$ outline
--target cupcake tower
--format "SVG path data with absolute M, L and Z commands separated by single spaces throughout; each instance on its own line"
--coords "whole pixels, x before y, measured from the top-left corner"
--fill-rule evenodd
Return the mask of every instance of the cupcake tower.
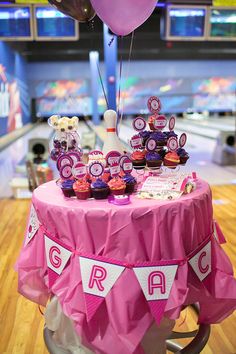
M 143 168 L 146 166 L 151 169 L 159 169 L 162 165 L 173 168 L 180 164 L 184 165 L 187 161 L 189 157 L 188 153 L 183 148 L 186 142 L 186 135 L 185 133 L 180 136 L 179 144 L 177 140 L 177 149 L 172 151 L 171 138 L 179 139 L 177 135 L 174 131 L 175 123 L 175 118 L 173 115 L 169 121 L 169 131 L 163 131 L 167 124 L 167 119 L 164 115 L 160 114 L 161 104 L 159 98 L 153 96 L 148 99 L 148 108 L 151 114 L 148 118 L 148 125 L 150 130 L 146 130 L 147 124 L 143 117 L 136 117 L 133 121 L 133 128 L 138 132 L 130 139 L 130 144 L 133 151 L 131 158 L 135 169 Z
M 58 183 L 65 197 L 69 198 L 75 196 L 80 200 L 85 200 L 92 197 L 98 200 L 103 199 L 107 199 L 109 195 L 115 196 L 134 193 L 137 182 L 135 178 L 132 175 L 133 166 L 131 161 L 126 154 L 118 157 L 109 157 L 110 165 L 106 166 L 103 155 L 101 151 L 96 150 L 90 153 L 90 159 L 88 165 L 86 165 L 80 161 L 78 161 L 74 164 L 69 160 L 67 155 L 64 155 L 59 158 L 59 162 L 57 162 L 61 179 Z

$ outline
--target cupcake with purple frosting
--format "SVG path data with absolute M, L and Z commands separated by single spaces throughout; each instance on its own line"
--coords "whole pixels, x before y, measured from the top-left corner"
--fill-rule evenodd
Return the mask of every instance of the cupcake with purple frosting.
M 154 139 L 155 139 L 156 143 L 157 141 L 157 146 L 165 146 L 167 142 L 167 140 L 166 136 L 163 132 L 159 131 L 158 131 L 151 133 L 150 137 Z
M 156 152 L 148 152 L 146 155 L 146 162 L 148 167 L 160 167 L 162 163 L 162 158 L 160 154 Z
M 135 177 L 134 177 L 130 174 L 126 174 L 122 177 L 123 181 L 127 184 L 126 185 L 125 193 L 130 194 L 132 194 L 134 191 L 137 184 L 137 181 Z
M 107 183 L 102 180 L 102 179 L 99 178 L 91 184 L 91 186 L 92 196 L 96 199 L 106 199 L 108 196 L 110 192 L 110 190 Z
M 170 139 L 168 138 L 173 137 L 178 138 L 178 136 L 173 130 L 171 131 L 166 131 L 162 133 L 165 134 L 167 139 Z
M 180 159 L 180 164 L 183 165 L 186 163 L 189 158 L 189 154 L 187 153 L 185 149 L 181 148 L 178 148 L 177 151 L 177 153 Z
M 140 138 L 141 136 L 142 142 L 142 146 L 145 147 L 145 144 L 148 138 L 150 137 L 151 131 L 147 131 L 145 130 L 139 133 Z
M 75 181 L 70 179 L 66 180 L 64 180 L 61 184 L 61 189 L 65 197 L 70 197 L 75 196 L 75 193 L 73 189 L 73 185 Z

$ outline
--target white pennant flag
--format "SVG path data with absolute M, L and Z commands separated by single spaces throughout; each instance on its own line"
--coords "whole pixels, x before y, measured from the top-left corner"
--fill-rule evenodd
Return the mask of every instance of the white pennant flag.
M 45 246 L 47 265 L 49 269 L 48 276 L 49 274 L 49 286 L 51 287 L 62 272 L 71 256 L 72 252 L 67 249 L 51 239 L 45 235 Z
M 209 241 L 206 245 L 189 260 L 189 262 L 194 271 L 200 280 L 201 281 L 202 281 L 210 274 L 212 269 L 211 258 L 211 241 Z
M 122 273 L 124 271 L 125 267 L 116 264 L 105 262 L 99 261 L 95 259 L 88 258 L 79 256 L 81 272 L 82 282 L 85 299 L 87 315 L 88 322 L 96 312 L 98 308 L 111 289 Z
M 178 266 L 176 263 L 171 265 L 155 266 L 144 266 L 134 267 L 133 269 L 139 283 L 153 315 L 159 325 L 164 314 L 166 304 L 168 300 L 169 296 L 175 277 Z
M 141 287 L 147 301 L 168 299 L 172 285 L 174 280 L 178 265 L 168 265 L 166 266 L 136 267 L 133 269 Z
M 33 238 L 38 230 L 40 225 L 35 208 L 34 207 L 32 203 L 31 207 L 29 220 L 27 228 L 27 231 L 25 239 L 25 245 L 27 245 Z

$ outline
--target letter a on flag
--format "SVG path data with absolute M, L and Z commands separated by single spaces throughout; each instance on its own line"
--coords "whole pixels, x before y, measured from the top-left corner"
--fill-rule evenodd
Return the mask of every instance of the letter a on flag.
M 67 249 L 66 246 L 62 246 L 60 241 L 60 244 L 48 237 L 48 236 L 44 235 L 45 237 L 45 248 L 47 264 L 48 268 L 49 286 L 51 288 L 55 282 L 56 280 L 62 272 L 71 256 L 72 252 Z
M 141 266 L 133 268 L 135 274 L 144 294 L 150 308 L 151 312 L 155 319 L 158 325 L 160 323 L 164 313 L 166 304 L 168 300 L 169 296 L 175 277 L 178 265 L 174 264 L 162 266 Z
M 125 267 L 112 263 L 104 262 L 94 259 L 80 256 L 79 258 L 81 271 L 82 282 L 85 300 L 87 320 L 89 321 L 94 315 L 101 304 L 111 289 L 122 273 L 124 271 Z

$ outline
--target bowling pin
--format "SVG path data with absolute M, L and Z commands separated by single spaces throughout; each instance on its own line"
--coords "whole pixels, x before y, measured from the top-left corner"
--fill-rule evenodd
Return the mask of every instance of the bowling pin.
M 120 140 L 118 137 L 116 129 L 117 119 L 117 113 L 113 110 L 107 110 L 104 114 L 104 118 L 106 129 L 107 135 L 102 150 L 105 157 L 109 151 L 117 151 L 123 154 L 124 150 L 124 149 Z

